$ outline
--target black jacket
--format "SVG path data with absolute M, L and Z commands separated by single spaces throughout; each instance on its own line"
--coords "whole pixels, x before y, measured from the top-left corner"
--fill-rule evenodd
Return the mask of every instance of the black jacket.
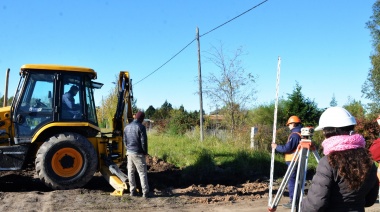
M 334 170 L 329 164 L 327 156 L 324 156 L 319 162 L 316 172 L 313 178 L 312 183 L 308 192 L 307 197 L 302 200 L 301 212 L 324 211 L 346 212 L 350 211 L 361 212 L 365 212 L 364 207 L 368 207 L 373 205 L 377 198 L 379 187 L 379 181 L 377 177 L 377 169 L 374 164 L 364 183 L 359 190 L 354 191 L 350 191 L 342 178 L 337 175 L 337 170 Z
M 127 149 L 127 153 L 136 154 L 148 154 L 148 142 L 147 138 L 146 129 L 144 125 L 135 119 L 134 121 L 127 125 L 124 130 L 124 136 L 123 140 L 125 145 Z

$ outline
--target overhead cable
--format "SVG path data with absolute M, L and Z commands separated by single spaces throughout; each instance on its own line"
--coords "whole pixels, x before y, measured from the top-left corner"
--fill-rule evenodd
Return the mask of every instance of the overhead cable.
M 189 43 L 177 53 L 168 60 L 163 64 L 155 70 L 148 75 L 142 79 L 135 83 L 134 84 L 134 85 L 142 81 L 157 71 L 173 59 L 184 50 L 196 40 L 194 39 Z
M 267 1 L 269 0 L 266 0 L 262 2 L 249 9 L 246 11 L 231 19 L 216 27 L 201 35 L 199 36 L 201 37 L 217 29 L 230 22 L 236 19 L 245 14 L 261 5 Z
M 260 3 L 256 5 L 242 13 L 229 20 L 218 26 L 214 28 L 199 36 L 200 37 L 204 36 L 219 28 L 236 19 L 245 14 L 267 2 L 269 0 L 265 0 Z M 194 39 L 190 42 L 178 52 L 168 60 L 159 67 L 149 74 L 140 80 L 133 84 L 134 85 L 135 85 L 144 80 L 156 72 L 168 63 L 177 56 L 189 46 L 197 39 Z

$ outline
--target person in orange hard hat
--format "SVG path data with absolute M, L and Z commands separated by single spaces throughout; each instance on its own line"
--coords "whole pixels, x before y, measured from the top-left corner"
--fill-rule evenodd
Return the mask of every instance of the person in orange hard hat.
M 290 116 L 286 124 L 291 132 L 285 145 L 277 145 L 276 143 L 272 143 L 271 146 L 277 151 L 283 153 L 285 153 L 285 161 L 288 166 L 289 166 L 293 158 L 295 152 L 298 146 L 301 139 L 301 132 L 302 124 L 300 118 L 297 116 Z M 295 185 L 297 169 L 297 167 L 295 167 L 289 178 L 288 184 L 289 196 L 289 202 L 283 205 L 286 208 L 291 208 L 292 204 Z

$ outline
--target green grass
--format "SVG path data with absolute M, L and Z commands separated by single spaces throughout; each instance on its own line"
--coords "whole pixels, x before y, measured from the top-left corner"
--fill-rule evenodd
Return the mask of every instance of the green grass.
M 257 151 L 250 148 L 250 141 L 228 140 L 223 139 L 222 141 L 214 137 L 206 137 L 202 143 L 197 137 L 187 136 L 177 136 L 162 134 L 149 133 L 148 137 L 149 141 L 149 155 L 156 156 L 174 165 L 183 169 L 185 177 L 188 175 L 193 177 L 196 176 L 201 181 L 217 177 L 219 171 L 229 175 L 234 179 L 252 179 L 270 175 L 271 152 L 264 150 Z M 287 168 L 282 154 L 276 152 L 275 156 L 274 177 L 282 177 L 285 173 Z M 308 169 L 315 170 L 317 163 L 311 152 L 308 163 Z
M 205 157 L 204 154 L 210 155 L 216 166 L 217 165 L 222 165 L 229 162 L 234 161 L 239 151 L 240 152 L 243 151 L 250 152 L 250 149 L 237 146 L 230 142 L 225 142 L 219 141 L 214 138 L 209 138 L 202 142 L 196 139 L 190 138 L 186 136 L 179 136 L 161 135 L 149 134 L 149 149 L 150 155 L 159 157 L 179 167 L 186 167 L 194 164 L 199 162 L 199 158 Z

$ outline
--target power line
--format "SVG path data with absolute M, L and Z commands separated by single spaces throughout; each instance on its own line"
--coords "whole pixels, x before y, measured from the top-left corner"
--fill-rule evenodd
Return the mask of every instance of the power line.
M 247 13 L 252 10 L 263 4 L 269 0 L 266 0 L 262 2 L 249 9 L 246 11 L 231 19 L 216 27 L 205 33 L 199 36 L 201 37 L 219 28 L 232 21 Z
M 204 36 L 219 28 L 236 19 L 247 13 L 263 4 L 269 0 L 265 0 L 260 3 L 256 5 L 242 13 L 227 21 L 214 28 L 203 34 L 198 37 L 200 37 Z M 147 78 L 156 72 L 168 63 L 177 56 L 189 46 L 197 39 L 194 39 L 190 42 L 178 52 L 174 55 L 168 60 L 159 67 L 149 74 L 137 82 L 132 85 L 135 85 L 139 83 Z
M 168 60 L 163 64 L 155 70 L 148 75 L 137 82 L 132 85 L 135 85 L 140 82 L 142 81 L 157 71 L 173 59 L 178 55 L 190 45 L 196 40 L 194 39 L 189 43 L 177 53 Z

